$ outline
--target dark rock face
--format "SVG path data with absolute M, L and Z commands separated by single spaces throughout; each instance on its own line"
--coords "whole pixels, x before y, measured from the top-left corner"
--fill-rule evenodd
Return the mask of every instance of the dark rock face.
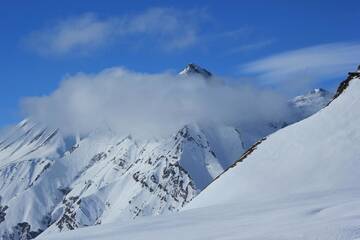
M 78 227 L 78 225 L 75 218 L 76 216 L 75 208 L 74 205 L 79 205 L 81 201 L 80 199 L 79 201 L 79 197 L 69 197 L 69 199 L 65 199 L 63 200 L 64 208 L 64 212 L 62 216 L 56 225 L 57 225 L 60 230 L 60 231 L 65 228 L 72 230 Z
M 340 83 L 340 84 L 333 99 L 337 98 L 339 96 L 345 91 L 349 84 L 349 82 L 355 78 L 360 78 L 360 64 L 357 69 L 357 71 L 353 72 L 349 72 L 348 75 L 347 79 L 346 79 Z
M 21 222 L 12 228 L 13 231 L 11 233 L 3 235 L 2 238 L 4 240 L 15 240 L 13 239 L 20 240 L 24 240 L 33 239 L 37 237 L 41 232 L 42 234 L 42 230 L 38 229 L 39 230 L 33 231 L 31 230 L 31 226 L 29 223 L 25 222 Z
M 5 222 L 6 211 L 8 208 L 8 206 L 1 206 L 0 204 L 0 225 L 4 220 Z

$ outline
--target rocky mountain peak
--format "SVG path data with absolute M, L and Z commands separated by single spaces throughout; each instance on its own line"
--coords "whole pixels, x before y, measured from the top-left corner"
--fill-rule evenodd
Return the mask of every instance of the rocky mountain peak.
M 193 63 L 189 63 L 179 74 L 182 75 L 189 75 L 198 74 L 205 78 L 209 78 L 213 75 L 209 71 Z

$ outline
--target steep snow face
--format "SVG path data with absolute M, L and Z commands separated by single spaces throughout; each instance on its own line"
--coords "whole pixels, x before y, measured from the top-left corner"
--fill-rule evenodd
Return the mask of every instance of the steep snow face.
M 195 64 L 191 63 L 190 63 L 178 74 L 182 75 L 186 75 L 188 76 L 195 75 L 199 75 L 205 78 L 210 78 L 212 75 L 209 71 Z
M 294 98 L 290 101 L 290 104 L 297 110 L 299 115 L 304 118 L 309 116 L 315 113 L 326 106 L 332 99 L 334 95 L 334 94 L 324 89 L 320 88 L 316 88 L 308 93 L 307 94 L 298 96 Z
M 338 189 L 358 189 L 360 161 L 360 129 L 359 125 L 360 119 L 360 78 L 358 74 L 349 77 L 347 81 L 348 85 L 337 98 L 332 101 L 329 106 L 323 109 L 316 114 L 300 122 L 278 131 L 270 136 L 252 149 L 237 164 L 222 175 L 201 193 L 187 208 L 194 208 L 242 201 L 246 199 L 259 199 L 274 198 L 286 195 L 304 192 L 334 191 Z
M 222 126 L 201 127 L 195 124 L 187 125 L 168 138 L 149 141 L 136 141 L 130 137 L 116 135 L 110 131 L 97 131 L 81 139 L 63 139 L 57 131 L 44 128 L 27 120 L 21 123 L 9 132 L 8 136 L 1 141 L 0 194 L 0 235 L 2 239 L 32 239 L 43 231 L 48 232 L 70 230 L 80 227 L 151 215 L 156 215 L 179 210 L 193 198 L 218 175 L 222 172 L 245 150 L 238 131 L 232 127 Z
M 11 129 L 9 129 L 5 135 L 0 137 L 0 168 L 8 164 L 18 162 L 16 161 L 29 160 L 35 158 L 39 159 L 48 157 L 46 156 L 58 157 L 64 144 L 61 138 L 59 138 L 58 129 L 50 129 L 35 123 L 26 119 L 21 122 L 16 126 Z

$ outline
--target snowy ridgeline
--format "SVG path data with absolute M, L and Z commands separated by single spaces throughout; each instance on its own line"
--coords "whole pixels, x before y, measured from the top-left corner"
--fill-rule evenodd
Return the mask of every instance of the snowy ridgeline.
M 58 234 L 40 236 L 40 239 L 58 240 L 87 239 L 102 239 L 106 240 L 121 239 L 256 239 L 302 239 L 306 240 L 325 239 L 360 239 L 360 190 L 358 186 L 360 163 L 360 107 L 360 79 L 351 77 L 347 81 L 343 82 L 339 88 L 336 99 L 327 107 L 309 118 L 280 130 L 266 138 L 230 168 L 196 197 L 182 212 L 167 216 L 143 218 L 130 223 L 120 222 Z
M 99 129 L 86 136 L 74 138 L 64 138 L 59 131 L 28 120 L 25 120 L 9 130 L 7 134 L 0 138 L 0 238 L 5 240 L 32 239 L 40 234 L 45 235 L 55 232 L 65 231 L 92 225 L 126 221 L 143 216 L 150 216 L 179 211 L 220 174 L 237 160 L 245 150 L 257 140 L 292 122 L 287 119 L 280 123 L 262 123 L 251 129 L 241 129 L 230 126 L 208 126 L 200 124 L 188 124 L 167 138 L 155 140 L 135 140 L 128 136 L 119 136 L 107 129 Z M 315 90 L 305 95 L 296 98 L 288 104 L 296 109 L 294 119 L 300 120 L 318 111 L 330 101 L 332 94 Z M 195 65 L 189 65 L 182 74 L 205 74 L 207 71 Z M 212 77 L 208 73 L 205 77 Z

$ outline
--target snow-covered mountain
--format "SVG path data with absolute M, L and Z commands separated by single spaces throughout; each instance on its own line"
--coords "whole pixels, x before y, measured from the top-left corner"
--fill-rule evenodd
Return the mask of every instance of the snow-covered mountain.
M 6 132 L 0 139 L 0 239 L 31 239 L 40 234 L 70 230 L 81 227 L 127 220 L 141 216 L 158 215 L 179 210 L 188 203 L 237 159 L 250 146 L 257 140 L 290 123 L 286 119 L 281 123 L 263 123 L 250 129 L 239 129 L 233 126 L 196 124 L 190 123 L 179 129 L 170 136 L 160 139 L 144 140 L 116 134 L 107 128 L 94 130 L 91 134 L 84 136 L 63 137 L 59 129 L 51 129 L 28 118 Z M 200 74 L 208 79 L 213 75 L 206 70 L 190 63 L 181 73 L 187 76 L 191 74 Z M 314 101 L 318 110 L 322 106 L 314 96 L 307 101 L 308 106 Z M 304 116 L 294 116 L 295 121 L 303 119 Z
M 105 131 L 96 132 L 82 139 L 62 139 L 60 134 L 55 130 L 48 130 L 27 120 L 16 126 L 1 144 L 0 157 L 0 184 L 2 222 L 0 226 L 2 239 L 14 239 L 31 238 L 42 232 L 69 230 L 79 227 L 109 222 L 119 219 L 130 219 L 146 215 L 155 215 L 178 210 L 188 202 L 234 161 L 244 151 L 239 134 L 234 128 L 223 126 L 208 128 L 201 128 L 195 124 L 187 125 L 173 135 L 166 139 L 150 141 L 136 141 L 128 136 L 121 137 Z
M 290 103 L 294 108 L 298 110 L 299 114 L 303 116 L 304 118 L 309 116 L 315 113 L 326 106 L 332 99 L 334 95 L 334 94 L 324 89 L 320 88 L 317 88 L 313 90 L 304 95 L 301 95 L 294 98 L 290 101 Z
M 189 63 L 179 74 L 181 75 L 185 75 L 189 76 L 194 75 L 199 75 L 205 78 L 209 78 L 212 77 L 212 74 L 207 70 L 193 63 Z
M 340 84 L 333 101 L 324 109 L 304 120 L 282 129 L 253 145 L 237 162 L 221 175 L 187 205 L 182 213 L 156 218 L 148 218 L 125 224 L 116 223 L 63 234 L 45 235 L 39 239 L 56 240 L 90 239 L 93 235 L 104 240 L 125 239 L 221 239 L 297 239 L 306 240 L 325 239 L 336 240 L 359 239 L 360 189 L 358 185 L 360 164 L 360 107 L 360 71 L 349 74 L 348 78 Z

